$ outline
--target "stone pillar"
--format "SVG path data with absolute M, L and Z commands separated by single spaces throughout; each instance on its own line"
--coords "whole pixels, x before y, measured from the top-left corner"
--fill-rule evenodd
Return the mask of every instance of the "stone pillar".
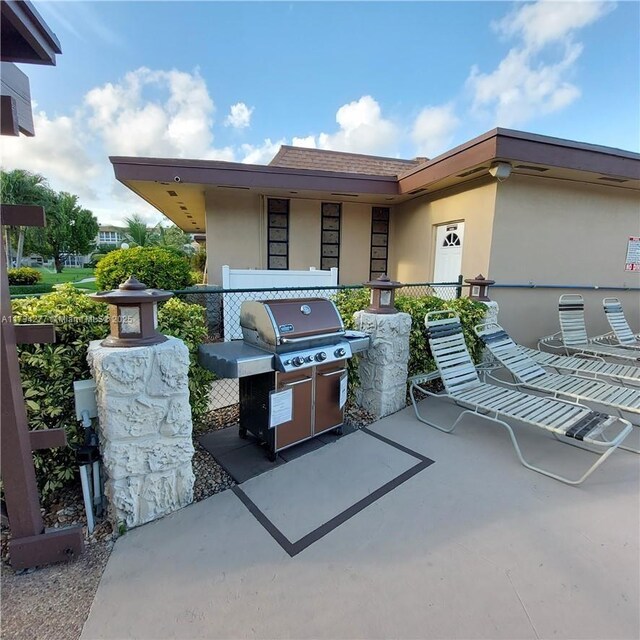
M 116 525 L 123 523 L 129 528 L 151 521 L 192 503 L 194 478 L 191 462 L 194 453 L 188 385 L 189 352 L 182 340 L 170 337 L 167 341 L 152 346 L 125 348 L 102 347 L 100 341 L 92 341 L 89 346 L 88 360 L 96 385 L 99 425 L 99 437 L 106 482 L 105 491 L 109 505 L 109 516 Z
M 359 368 L 360 386 L 356 392 L 356 401 L 361 406 L 378 417 L 382 417 L 392 414 L 406 406 L 406 401 L 409 353 L 409 340 L 411 325 L 411 316 L 405 313 L 385 314 L 375 314 L 360 310 L 354 316 L 357 330 L 370 334 L 371 341 L 369 349 L 360 356 Z

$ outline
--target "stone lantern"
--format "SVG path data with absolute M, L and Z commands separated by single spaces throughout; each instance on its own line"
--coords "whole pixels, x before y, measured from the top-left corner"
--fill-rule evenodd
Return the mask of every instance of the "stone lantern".
M 166 341 L 167 337 L 157 332 L 157 303 L 164 301 L 173 296 L 172 292 L 156 289 L 147 289 L 145 284 L 131 276 L 115 290 L 89 295 L 92 299 L 101 302 L 106 302 L 109 306 L 110 328 L 111 334 L 100 344 L 105 347 L 135 347 L 155 345 Z
M 379 278 L 364 283 L 365 286 L 371 289 L 370 305 L 365 311 L 375 314 L 393 314 L 398 313 L 394 305 L 395 295 L 395 290 L 403 286 L 402 282 L 392 281 L 387 275 L 383 274 Z
M 488 296 L 488 290 L 491 285 L 495 284 L 494 280 L 485 279 L 481 273 L 473 279 L 465 279 L 465 282 L 470 285 L 469 299 L 486 302 L 491 300 Z

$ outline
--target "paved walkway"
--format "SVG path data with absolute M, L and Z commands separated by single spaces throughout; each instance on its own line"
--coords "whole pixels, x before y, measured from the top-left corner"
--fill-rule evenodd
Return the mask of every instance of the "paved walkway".
M 450 436 L 418 423 L 409 409 L 374 424 L 370 433 L 358 432 L 195 505 L 127 534 L 116 543 L 81 638 L 104 638 L 552 638 L 630 639 L 639 637 L 640 456 L 618 451 L 581 487 L 570 487 L 526 470 L 517 461 L 504 430 L 470 417 Z M 523 449 L 534 461 L 571 473 L 591 459 L 591 454 L 561 444 L 540 431 L 521 429 Z M 430 400 L 431 415 L 444 419 L 456 415 L 458 409 Z

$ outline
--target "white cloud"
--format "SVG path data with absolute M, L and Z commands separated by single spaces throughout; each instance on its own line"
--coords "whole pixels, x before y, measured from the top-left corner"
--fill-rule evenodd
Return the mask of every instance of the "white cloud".
M 336 120 L 340 129 L 334 133 L 320 133 L 317 138 L 317 144 L 318 148 L 361 153 L 380 154 L 396 153 L 399 133 L 398 127 L 390 120 L 383 117 L 379 103 L 371 95 L 366 95 L 357 100 L 341 106 L 336 113 Z
M 225 126 L 230 126 L 234 128 L 240 129 L 249 127 L 250 125 L 251 116 L 254 110 L 254 107 L 248 107 L 244 102 L 238 102 L 230 107 L 230 111 L 225 121 Z
M 70 191 L 77 194 L 82 198 L 92 198 L 97 194 L 91 184 L 100 176 L 100 169 L 86 151 L 86 137 L 77 129 L 75 117 L 63 116 L 51 118 L 43 111 L 36 111 L 34 115 L 35 137 L 4 137 L 2 141 L 2 153 L 1 164 L 4 169 L 25 168 L 32 172 L 41 174 L 50 181 L 57 190 Z
M 460 122 L 454 111 L 453 105 L 427 106 L 417 115 L 412 128 L 411 137 L 416 147 L 416 154 L 432 157 L 447 150 L 450 146 L 455 132 Z
M 287 143 L 286 139 L 281 139 L 274 142 L 269 138 L 264 140 L 262 145 L 256 146 L 249 144 L 243 144 L 241 148 L 243 155 L 241 162 L 251 164 L 267 164 L 276 154 L 280 148 L 280 146 Z
M 293 137 L 291 144 L 294 146 L 310 148 L 316 148 L 316 141 L 314 135 L 310 135 L 305 137 Z
M 581 95 L 580 89 L 572 82 L 576 63 L 582 52 L 583 46 L 572 38 L 579 30 L 606 15 L 615 6 L 608 2 L 553 2 L 540 0 L 533 3 L 521 4 L 493 26 L 501 34 L 519 41 L 492 72 L 481 72 L 477 66 L 473 66 L 466 83 L 472 94 L 472 110 L 478 113 L 493 112 L 493 122 L 499 126 L 513 126 L 567 107 Z
M 115 84 L 109 83 L 91 90 L 85 95 L 85 103 L 90 111 L 89 124 L 100 135 L 107 153 L 115 155 L 158 155 L 172 157 L 202 157 L 212 154 L 214 105 L 204 80 L 196 70 L 193 74 L 176 70 L 166 71 L 141 68 L 126 74 L 122 81 Z
M 398 150 L 398 144 L 401 133 L 400 128 L 393 122 L 383 116 L 379 103 L 371 95 L 365 95 L 359 99 L 341 106 L 336 113 L 336 121 L 339 126 L 338 130 L 332 133 L 323 132 L 316 135 L 309 135 L 305 137 L 293 137 L 293 144 L 297 146 L 369 154 L 396 154 Z
M 536 51 L 553 42 L 561 42 L 580 29 L 596 21 L 615 8 L 615 3 L 611 2 L 575 0 L 560 2 L 541 1 L 520 5 L 503 18 L 492 25 L 498 32 L 508 37 L 517 37 L 521 38 L 526 49 Z

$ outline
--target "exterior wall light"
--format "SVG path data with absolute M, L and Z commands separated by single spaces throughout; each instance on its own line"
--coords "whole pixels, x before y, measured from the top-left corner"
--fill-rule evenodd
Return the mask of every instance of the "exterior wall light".
M 384 274 L 374 280 L 365 282 L 363 285 L 371 289 L 370 305 L 365 311 L 376 314 L 394 314 L 398 312 L 395 306 L 395 290 L 403 286 L 401 282 L 391 281 L 388 275 Z
M 157 289 L 148 289 L 145 284 L 138 281 L 135 277 L 131 276 L 115 290 L 89 295 L 91 299 L 101 302 L 106 302 L 109 306 L 110 329 L 111 333 L 101 344 L 106 347 L 132 347 L 147 346 L 161 343 L 167 340 L 166 336 L 157 332 L 157 304 L 168 299 L 174 295 L 170 292 Z
M 465 279 L 465 283 L 470 284 L 470 289 L 469 298 L 473 300 L 486 302 L 491 300 L 488 296 L 488 290 L 491 285 L 495 284 L 494 280 L 485 279 L 483 275 L 481 273 L 473 279 Z
M 503 181 L 510 177 L 512 170 L 511 164 L 503 162 L 495 162 L 489 169 L 489 173 L 499 181 Z

